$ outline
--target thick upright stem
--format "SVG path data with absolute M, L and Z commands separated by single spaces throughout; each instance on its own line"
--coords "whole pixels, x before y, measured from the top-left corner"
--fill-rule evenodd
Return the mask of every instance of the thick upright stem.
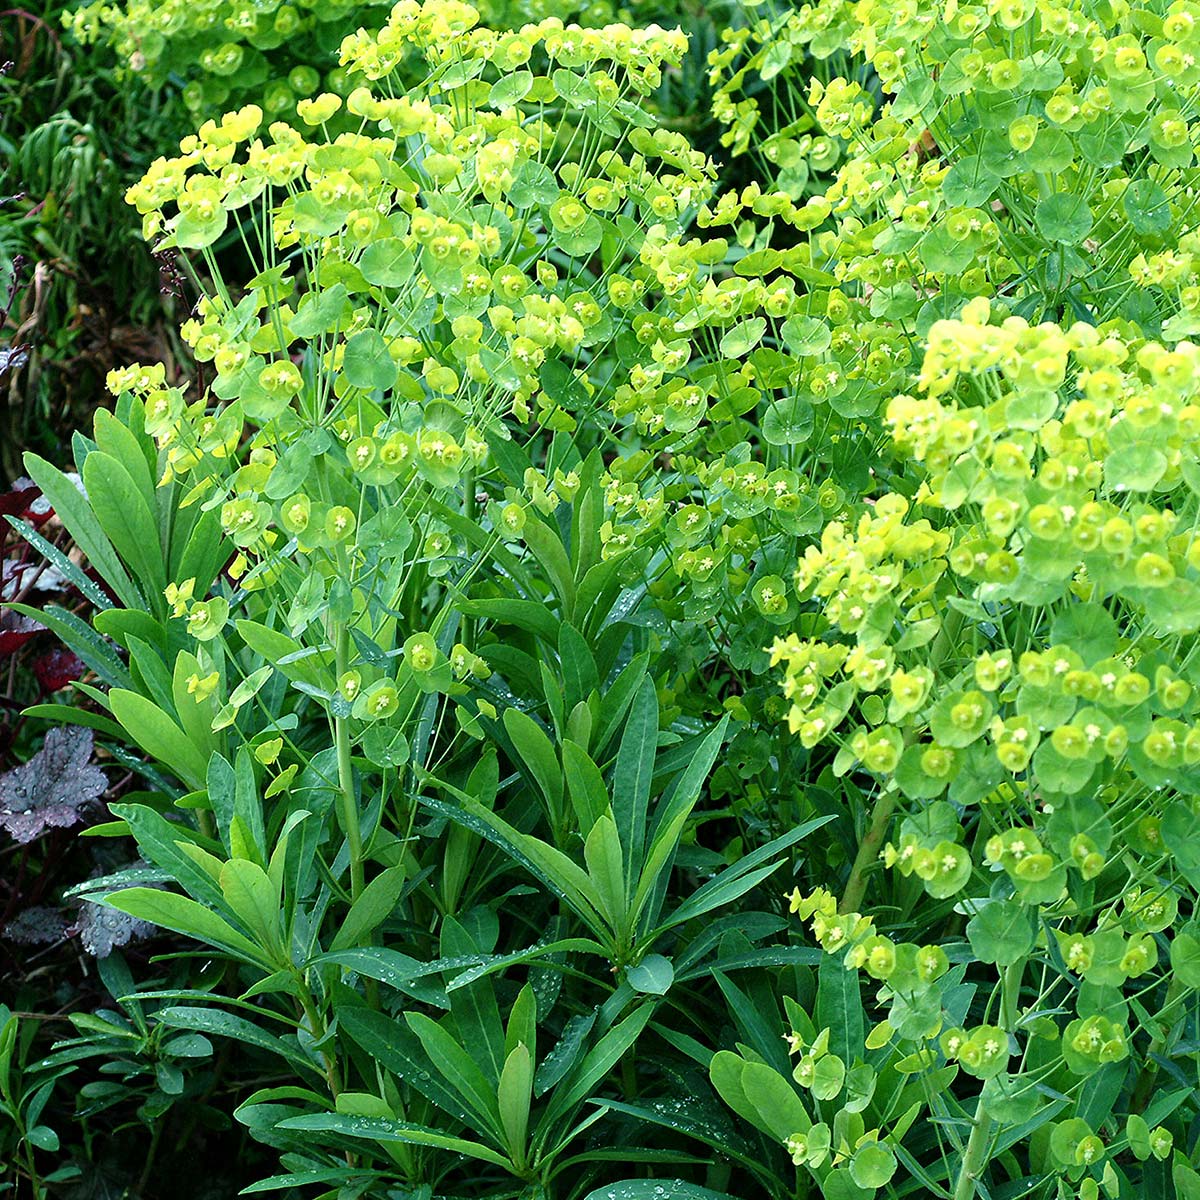
M 991 1133 L 992 1121 L 981 1096 L 976 1107 L 973 1126 L 967 1145 L 952 1200 L 972 1200 L 976 1193 L 976 1182 L 982 1173 L 985 1163 Z
M 468 522 L 474 522 L 476 518 L 477 505 L 476 498 L 476 467 L 472 462 L 464 472 L 464 484 L 463 515 Z M 463 615 L 461 626 L 462 642 L 470 650 L 474 651 L 474 620 L 469 616 Z
M 986 1168 L 993 1122 L 981 1095 L 977 1103 L 971 1133 L 966 1147 L 952 1200 L 972 1200 L 976 1195 L 976 1184 Z M 1026 962 L 1022 960 L 1006 967 L 1001 979 L 1000 1024 L 1007 1036 L 1015 1026 L 1019 1013 L 1019 995 Z
M 308 990 L 306 982 L 302 975 L 297 975 L 299 1003 L 312 1035 L 318 1042 L 323 1041 L 327 1032 L 326 1028 L 318 1013 L 315 1002 Z M 336 1102 L 341 1090 L 336 1059 L 325 1049 L 321 1049 L 320 1054 L 331 1098 Z
M 879 854 L 898 800 L 898 792 L 892 789 L 879 797 L 872 811 L 869 825 L 859 845 L 839 907 L 841 913 L 857 912 L 865 895 L 868 870 Z
M 363 889 L 364 883 L 363 850 L 358 804 L 354 788 L 349 725 L 344 717 L 334 716 L 334 730 L 337 759 L 341 821 L 349 848 L 352 900 L 357 900 Z M 349 656 L 349 631 L 343 628 L 337 631 L 335 638 L 336 673 L 339 679 L 346 670 Z
M 893 814 L 899 799 L 899 794 L 894 785 L 879 797 L 872 811 L 867 829 L 857 851 L 839 907 L 841 914 L 858 911 L 865 895 L 868 871 L 881 849 Z M 943 619 L 940 629 L 929 650 L 927 665 L 936 674 L 938 667 L 953 649 L 962 629 L 963 615 L 958 609 L 950 608 Z

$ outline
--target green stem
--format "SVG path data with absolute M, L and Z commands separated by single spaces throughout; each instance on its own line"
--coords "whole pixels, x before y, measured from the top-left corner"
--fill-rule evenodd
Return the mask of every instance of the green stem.
M 1157 1076 L 1158 1068 L 1153 1056 L 1165 1048 L 1170 1025 L 1162 1019 L 1187 990 L 1176 976 L 1171 976 L 1164 1004 L 1157 1017 L 1159 1023 L 1147 1051 L 1146 1057 L 1136 1080 L 1129 1107 L 1130 1112 L 1141 1114 L 1149 1102 Z
M 314 1038 L 318 1042 L 323 1041 L 327 1030 L 319 1015 L 313 998 L 302 975 L 297 971 L 298 996 L 301 1007 Z M 323 1049 L 320 1053 L 331 1098 L 336 1102 L 341 1091 L 336 1060 L 328 1051 Z
M 34 1160 L 33 1148 L 30 1142 L 26 1139 L 25 1148 L 27 1167 L 33 1200 L 42 1200 L 43 1194 L 40 1181 Z
M 899 798 L 898 790 L 894 786 L 878 798 L 871 814 L 869 824 L 856 854 L 838 910 L 843 914 L 858 911 L 865 895 L 868 872 L 880 851 Z M 963 616 L 961 611 L 951 607 L 945 616 L 927 657 L 927 665 L 935 674 L 948 653 L 954 648 L 962 630 Z
M 993 1123 L 982 1095 L 977 1102 L 972 1129 L 964 1154 L 952 1200 L 973 1200 L 976 1194 L 976 1184 L 986 1168 Z M 1020 987 L 1025 967 L 1025 959 L 1005 967 L 1001 980 L 1000 1023 L 1006 1035 L 1014 1028 L 1018 1017 Z
M 23 1144 L 26 1169 L 29 1178 L 32 1200 L 42 1200 L 43 1195 L 42 1186 L 35 1162 L 34 1147 L 27 1135 L 28 1128 L 15 1105 L 11 1111 L 17 1126 L 18 1136 Z
M 474 524 L 476 517 L 476 467 L 472 462 L 464 472 L 464 493 L 463 516 L 466 521 Z M 468 616 L 463 616 L 461 625 L 462 643 L 470 650 L 476 650 L 473 644 L 474 634 L 474 620 Z
M 357 799 L 355 794 L 352 768 L 349 725 L 345 717 L 334 717 L 334 727 L 340 797 L 341 818 L 349 849 L 351 882 L 351 900 L 357 900 L 364 887 L 363 847 Z M 339 680 L 347 668 L 349 653 L 349 632 L 345 627 L 337 631 L 335 647 L 336 673 Z
M 893 788 L 880 796 L 872 811 L 869 825 L 858 848 L 839 906 L 839 911 L 845 913 L 858 911 L 865 895 L 868 871 L 878 856 L 899 797 L 898 791 Z
M 972 1200 L 976 1193 L 975 1185 L 983 1170 L 990 1140 L 992 1121 L 981 1096 L 977 1103 L 972 1131 L 967 1144 L 952 1200 Z
M 165 1122 L 165 1117 L 161 1117 L 154 1123 L 151 1141 L 137 1186 L 137 1194 L 145 1195 L 153 1170 Z

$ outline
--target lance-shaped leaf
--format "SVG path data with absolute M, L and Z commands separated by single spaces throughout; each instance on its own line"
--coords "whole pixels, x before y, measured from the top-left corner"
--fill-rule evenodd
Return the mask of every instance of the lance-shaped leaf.
M 510 1170 L 513 1166 L 505 1156 L 479 1143 L 451 1136 L 425 1126 L 378 1117 L 368 1117 L 331 1113 L 288 1118 L 278 1123 L 277 1128 L 284 1129 L 328 1132 L 356 1139 L 373 1141 L 381 1143 L 396 1142 L 441 1148 Z
M 566 855 L 538 839 L 519 831 L 459 789 L 427 776 L 461 801 L 459 805 L 452 805 L 423 795 L 419 800 L 431 811 L 471 830 L 500 849 L 516 862 L 523 866 L 557 896 L 564 900 L 596 935 L 606 935 L 611 932 L 601 914 L 602 902 L 589 875 Z

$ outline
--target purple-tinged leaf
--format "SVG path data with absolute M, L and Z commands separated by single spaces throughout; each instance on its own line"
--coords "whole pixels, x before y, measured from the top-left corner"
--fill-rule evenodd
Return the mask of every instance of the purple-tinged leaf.
M 11 610 L 2 610 L 0 614 L 0 657 L 12 654 L 32 638 L 46 628 L 40 622 Z
M 85 901 L 76 928 L 84 949 L 95 958 L 105 958 L 116 948 L 151 935 L 156 930 L 153 924 L 108 907 Z
M 9 941 L 22 945 L 41 945 L 54 943 L 66 937 L 69 924 L 67 916 L 57 908 L 39 905 L 25 909 L 0 930 L 0 936 Z
M 109 785 L 102 771 L 91 763 L 93 734 L 89 728 L 72 726 L 50 729 L 41 749 L 27 762 L 0 776 L 0 824 L 20 843 L 29 843 L 50 827 L 68 827 L 80 821 L 79 810 L 98 799 Z

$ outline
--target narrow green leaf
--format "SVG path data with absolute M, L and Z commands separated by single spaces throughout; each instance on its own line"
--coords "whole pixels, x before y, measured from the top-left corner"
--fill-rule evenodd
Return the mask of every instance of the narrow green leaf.
M 646 674 L 650 658 L 648 653 L 644 652 L 634 657 L 605 690 L 604 702 L 600 710 L 595 737 L 591 750 L 598 760 L 604 762 L 610 741 L 621 726 L 627 711 Z
M 261 866 L 267 859 L 267 849 L 263 807 L 249 747 L 241 746 L 238 751 L 234 766 L 235 787 L 234 792 L 234 820 L 230 835 L 235 841 L 240 837 L 243 842 L 248 839 L 249 846 L 240 846 L 240 852 L 258 860 Z
M 230 827 L 234 813 L 236 780 L 234 769 L 222 755 L 214 754 L 209 761 L 206 776 L 206 789 L 222 843 L 228 855 L 232 853 L 231 846 Z
M 584 855 L 589 875 L 601 904 L 601 909 L 614 930 L 623 931 L 626 927 L 626 891 L 621 843 L 614 819 L 606 812 L 593 826 L 585 841 Z
M 534 1085 L 535 1095 L 540 1097 L 557 1084 L 575 1065 L 583 1051 L 587 1036 L 595 1023 L 596 1013 L 576 1015 L 568 1020 L 557 1043 L 546 1056 L 536 1071 Z
M 101 681 L 110 687 L 130 687 L 132 682 L 130 673 L 111 644 L 91 626 L 73 613 L 54 605 L 47 605 L 45 609 L 39 610 L 23 604 L 11 603 L 4 607 L 36 620 L 50 630 L 90 668 L 94 671 Z
M 174 1006 L 161 1009 L 156 1014 L 158 1020 L 169 1027 L 194 1031 L 213 1036 L 229 1038 L 278 1056 L 305 1075 L 320 1079 L 320 1072 L 292 1039 L 284 1039 L 268 1033 L 256 1021 L 214 1008 L 186 1006 Z
M 533 777 L 546 803 L 551 819 L 556 822 L 562 807 L 563 787 L 562 771 L 551 741 L 539 725 L 528 715 L 513 707 L 504 710 L 503 724 L 517 752 Z
M 335 964 L 364 977 L 381 982 L 427 1004 L 444 1010 L 449 1008 L 449 1001 L 444 990 L 431 977 L 440 973 L 438 964 L 425 964 L 398 951 L 374 946 L 345 949 L 317 956 L 310 960 L 310 965 Z
M 277 1128 L 283 1129 L 321 1131 L 382 1143 L 395 1142 L 430 1146 L 448 1150 L 510 1170 L 513 1165 L 503 1155 L 481 1144 L 463 1139 L 449 1136 L 424 1126 L 381 1118 L 362 1117 L 331 1113 L 308 1115 L 286 1119 L 278 1123 Z
M 574 580 L 566 550 L 556 533 L 545 522 L 535 518 L 527 522 L 522 534 L 524 541 L 543 569 L 558 598 L 564 616 L 569 620 L 573 614 L 576 592 Z
M 204 755 L 191 743 L 178 724 L 155 704 L 138 693 L 124 689 L 113 689 L 109 694 L 109 702 L 114 715 L 132 739 L 149 755 L 169 768 L 193 791 L 203 787 L 207 771 L 207 761 Z
M 496 846 L 531 873 L 555 894 L 567 902 L 595 934 L 607 931 L 599 910 L 599 899 L 588 875 L 574 862 L 565 855 L 530 835 L 521 833 L 495 814 L 479 805 L 470 797 L 442 781 L 436 782 L 461 801 L 457 807 L 424 795 L 419 801 L 432 811 L 468 828 Z
M 387 1173 L 378 1171 L 369 1171 L 361 1167 L 326 1167 L 274 1175 L 256 1182 L 241 1189 L 237 1195 L 261 1194 L 268 1191 L 289 1190 L 310 1184 L 337 1183 L 355 1184 L 365 1178 L 384 1178 Z
M 505 1029 L 496 995 L 491 980 L 482 978 L 459 988 L 447 991 L 456 1038 L 476 1062 L 493 1090 L 498 1084 L 505 1056 Z M 452 916 L 443 919 L 440 943 L 443 958 L 457 958 L 463 961 L 493 945 L 486 927 L 474 925 L 470 928 Z
M 831 1030 L 829 1048 L 849 1067 L 864 1053 L 865 1021 L 858 971 L 847 969 L 840 959 L 825 955 L 818 968 L 818 988 L 815 1018 L 818 1029 L 827 1027 Z
M 571 952 L 583 952 L 602 955 L 606 953 L 605 948 L 593 939 L 569 938 L 543 943 L 529 949 L 508 954 L 488 956 L 451 980 L 446 986 L 446 991 L 450 993 L 467 986 L 479 979 L 497 972 L 509 966 L 532 962 L 549 955 Z
M 811 1126 L 811 1118 L 790 1080 L 765 1063 L 749 1062 L 742 1070 L 741 1083 L 744 1094 L 757 1113 L 755 1124 L 781 1142 L 796 1133 L 806 1133 Z
M 142 857 L 149 863 L 169 873 L 171 878 L 196 899 L 212 907 L 221 906 L 222 896 L 219 887 L 209 874 L 182 851 L 181 844 L 188 841 L 190 832 L 186 827 L 169 821 L 149 806 L 137 804 L 111 804 L 110 809 L 114 816 L 124 821 L 135 839 Z
M 406 1013 L 403 1018 L 419 1039 L 434 1069 L 454 1090 L 497 1137 L 503 1136 L 496 1097 L 476 1062 L 448 1031 L 423 1013 Z
M 330 946 L 333 952 L 359 945 L 393 912 L 407 880 L 407 868 L 402 864 L 384 870 L 366 886 L 345 916 Z
M 110 719 L 102 715 L 83 708 L 63 704 L 45 703 L 31 706 L 22 712 L 23 716 L 46 720 L 56 724 L 72 724 L 89 727 L 111 738 L 122 740 L 125 736 L 124 730 Z
M 718 885 L 707 889 L 702 899 L 697 892 L 681 906 L 662 920 L 655 930 L 656 934 L 677 926 L 687 921 L 727 907 L 766 879 L 784 864 L 781 859 L 744 873 L 731 873 L 728 868 L 716 879 L 709 881 Z
M 669 925 L 674 926 L 710 912 L 750 889 L 734 890 L 738 881 L 779 853 L 805 838 L 812 832 L 834 819 L 834 815 L 830 814 L 803 823 L 784 835 L 764 845 L 725 869 L 705 884 L 671 914 Z M 756 883 L 777 868 L 777 864 L 768 866 L 757 878 Z
M 217 695 L 202 697 L 189 689 L 189 680 L 204 674 L 197 656 L 187 651 L 180 651 L 176 657 L 170 681 L 169 701 L 190 744 L 208 761 L 218 747 L 211 727 L 217 708 Z M 150 649 L 141 643 L 138 650 Z M 169 707 L 160 701 L 160 707 Z M 139 654 L 139 664 L 143 655 Z
M 660 807 L 652 842 L 634 892 L 630 908 L 632 922 L 638 922 L 674 857 L 688 819 L 697 801 L 724 739 L 728 719 L 724 718 L 702 743 L 666 799 Z M 661 906 L 661 895 L 647 918 L 654 921 Z
M 199 515 L 179 553 L 175 544 L 171 546 L 170 574 L 177 583 L 192 578 L 196 579 L 195 590 L 196 596 L 207 596 L 218 574 L 230 556 L 230 548 L 221 525 L 220 510 L 214 508 Z
M 159 612 L 164 607 L 163 593 L 166 586 L 166 574 L 156 518 L 129 471 L 121 462 L 102 452 L 93 452 L 84 462 L 82 476 L 91 509 L 109 541 L 133 571 L 146 592 L 150 611 Z
M 583 748 L 570 739 L 564 739 L 562 746 L 562 760 L 569 796 L 578 821 L 579 832 L 586 838 L 598 819 L 609 809 L 610 798 L 600 770 Z
M 455 605 L 464 615 L 480 617 L 498 624 L 512 626 L 541 637 L 552 645 L 557 646 L 561 624 L 559 618 L 544 605 L 535 601 L 506 598 L 502 599 L 458 600 Z
M 561 1091 L 556 1091 L 547 1114 L 547 1120 L 562 1118 L 589 1095 L 638 1038 L 653 1012 L 653 1004 L 644 1003 L 602 1037 L 564 1081 Z
M 751 1143 L 737 1132 L 722 1109 L 713 1103 L 701 1104 L 691 1095 L 667 1101 L 655 1100 L 653 1104 L 632 1104 L 608 1099 L 604 1102 L 608 1108 L 692 1137 L 745 1165 L 758 1166 L 749 1156 L 753 1151 Z
M 96 409 L 93 419 L 93 435 L 98 449 L 124 466 L 151 511 L 156 507 L 156 479 L 154 473 L 157 456 L 149 439 L 143 444 L 135 433 L 118 417 L 104 408 Z M 140 429 L 144 423 L 144 415 L 139 404 L 135 419 Z
M 430 1072 L 424 1051 L 418 1039 L 405 1025 L 382 1014 L 365 1008 L 344 1006 L 339 1009 L 339 1021 L 346 1034 L 386 1070 L 401 1079 L 431 1103 L 464 1125 L 485 1136 L 486 1125 L 465 1105 L 458 1095 L 437 1072 Z
M 313 688 L 332 691 L 336 683 L 333 677 L 331 651 L 304 654 L 306 649 L 302 644 L 282 633 L 260 623 L 243 619 L 236 622 L 236 628 L 239 635 L 256 654 L 279 669 L 289 680 L 306 684 Z
M 635 695 L 617 756 L 612 785 L 613 813 L 623 852 L 625 878 L 630 889 L 641 873 L 650 793 L 659 729 L 659 705 L 654 681 L 646 676 Z
M 738 1200 L 727 1192 L 713 1190 L 702 1186 L 680 1180 L 630 1179 L 606 1185 L 589 1193 L 583 1200 Z
M 108 896 L 101 902 L 107 906 L 196 940 L 212 947 L 224 950 L 257 965 L 270 967 L 270 960 L 256 944 L 215 913 L 188 897 L 149 888 L 131 888 Z
M 526 983 L 518 994 L 510 1013 L 505 1033 L 504 1053 L 506 1058 L 518 1044 L 524 1044 L 528 1049 L 532 1059 L 536 1059 L 537 1015 L 538 1005 L 535 993 L 531 984 Z
M 514 1159 L 523 1158 L 532 1098 L 533 1064 L 529 1047 L 521 1041 L 507 1055 L 500 1078 L 497 1097 L 500 1116 L 506 1145 L 510 1155 Z
M 114 591 L 126 607 L 146 609 L 146 600 L 130 578 L 112 545 L 79 489 L 63 473 L 35 454 L 26 453 L 23 460 L 26 469 L 52 506 L 56 514 L 90 563 Z
M 563 624 L 560 629 L 558 648 L 564 683 L 565 708 L 570 709 L 578 702 L 587 698 L 599 685 L 596 662 L 586 641 L 570 624 Z
M 14 531 L 50 562 L 61 575 L 72 583 L 96 609 L 103 611 L 113 607 L 111 599 L 85 572 L 60 549 L 40 535 L 31 525 L 9 514 L 5 514 L 5 519 Z
M 252 934 L 266 956 L 277 961 L 277 965 L 284 965 L 282 951 L 280 923 L 281 900 L 264 869 L 257 864 L 245 859 L 236 858 L 225 862 L 220 870 L 220 886 L 226 902 L 233 913 Z
M 405 1014 L 405 1020 L 420 1041 L 432 1067 L 484 1124 L 490 1133 L 502 1141 L 503 1136 L 497 1099 L 485 1076 L 468 1051 L 445 1029 L 435 1021 L 421 1013 L 411 1012 Z

